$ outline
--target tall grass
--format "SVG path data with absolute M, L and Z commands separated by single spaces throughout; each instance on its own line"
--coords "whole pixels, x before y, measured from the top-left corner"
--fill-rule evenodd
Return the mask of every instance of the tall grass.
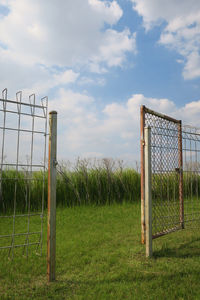
M 152 184 L 152 193 L 153 199 L 157 200 L 170 199 L 168 200 L 178 199 L 179 197 L 179 174 L 175 172 L 171 172 L 173 173 L 158 173 L 153 175 Z M 192 170 L 185 170 L 183 173 L 183 194 L 185 199 L 191 198 L 198 197 L 198 196 L 200 192 L 200 177 L 198 173 Z
M 125 167 L 122 161 L 110 159 L 93 160 L 79 159 L 74 164 L 66 163 L 59 163 L 57 170 L 57 206 L 65 206 L 70 207 L 82 205 L 100 205 L 127 202 L 134 202 L 140 199 L 140 176 L 139 172 L 132 168 Z M 30 174 L 25 171 L 16 173 L 16 170 L 7 170 L 2 172 L 2 189 L 0 189 L 0 213 L 12 213 L 14 208 L 14 198 L 16 193 L 16 211 L 23 212 L 41 210 L 42 206 L 43 182 L 43 172 L 33 172 L 33 177 L 30 181 Z M 177 172 L 170 174 L 154 174 L 152 187 L 153 199 L 157 200 L 178 198 L 179 182 L 179 177 Z M 183 177 L 183 190 L 185 198 L 192 197 L 196 197 L 200 189 L 200 176 L 193 172 L 184 172 Z M 44 175 L 44 208 L 47 208 L 47 172 Z
M 45 206 L 47 202 L 46 200 L 47 196 L 47 173 L 43 174 L 42 171 L 37 172 L 33 172 L 32 176 L 30 176 L 30 173 L 21 171 L 17 172 L 11 169 L 7 169 L 2 172 L 2 177 L 0 193 L 0 214 L 5 213 L 13 213 L 14 209 L 14 204 L 16 212 L 22 212 L 30 211 L 41 210 L 42 206 L 43 190 L 43 183 L 44 185 L 44 192 Z M 44 174 L 44 184 L 43 181 L 43 176 Z
M 78 159 L 74 165 L 65 164 L 63 163 L 58 165 L 57 182 L 57 206 L 66 206 L 70 207 L 80 205 L 98 205 L 136 201 L 140 198 L 140 174 L 133 169 L 124 167 L 122 161 L 115 161 L 111 159 L 106 159 L 95 161 Z M 12 213 L 14 208 L 14 199 L 16 194 L 16 211 L 21 212 L 41 210 L 42 204 L 43 182 L 43 173 L 39 171 L 32 174 L 32 180 L 30 180 L 30 173 L 23 171 L 17 172 L 14 170 L 6 170 L 2 172 L 2 188 L 0 194 L 0 214 L 5 213 Z M 45 173 L 44 180 L 44 207 L 47 208 L 47 173 Z
M 140 197 L 140 174 L 133 169 L 120 167 L 116 167 L 114 162 L 111 160 L 103 160 L 102 164 L 90 166 L 88 166 L 86 161 L 79 161 L 77 164 L 75 169 L 71 170 L 63 166 L 59 170 L 59 174 L 57 184 L 57 195 L 58 203 L 69 206 L 84 204 L 92 204 L 99 205 L 117 203 L 121 203 L 124 201 L 137 201 Z

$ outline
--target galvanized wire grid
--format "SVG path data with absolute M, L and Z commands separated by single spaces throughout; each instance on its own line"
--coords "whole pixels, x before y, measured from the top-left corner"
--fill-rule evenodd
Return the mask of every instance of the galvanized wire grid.
M 36 104 L 35 94 L 29 95 L 29 102 L 22 102 L 22 92 L 16 93 L 16 101 L 8 100 L 7 95 L 7 88 L 2 91 L 2 99 L 0 99 L 0 145 L 1 149 L 0 160 L 0 249 L 8 249 L 8 253 L 13 257 L 15 252 L 19 247 L 23 247 L 23 254 L 29 255 L 29 247 L 35 245 L 37 250 L 41 253 L 42 249 L 43 221 L 44 213 L 44 197 L 45 177 L 46 155 L 47 123 L 48 99 L 45 97 L 41 99 L 41 104 Z M 39 210 L 35 210 L 32 202 L 33 194 L 31 185 L 38 184 L 39 180 L 42 187 L 41 195 L 39 195 L 41 204 Z M 36 172 L 40 172 L 40 176 L 34 176 Z M 40 158 L 37 154 L 38 151 L 41 151 Z M 7 196 L 10 191 L 10 198 Z
M 183 149 L 183 176 L 184 208 L 184 228 L 193 227 L 199 227 L 200 223 L 200 129 L 194 127 L 188 126 L 184 126 L 182 131 Z

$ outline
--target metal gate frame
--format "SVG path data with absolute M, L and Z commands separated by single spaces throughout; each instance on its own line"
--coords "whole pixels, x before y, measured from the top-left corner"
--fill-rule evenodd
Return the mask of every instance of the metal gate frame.
M 149 226 L 151 226 L 151 220 L 149 220 L 148 210 L 147 203 L 146 198 L 150 196 L 151 197 L 150 187 L 149 186 L 151 179 L 149 178 L 151 171 L 151 165 L 148 164 L 147 160 L 150 159 L 151 153 L 151 147 L 150 143 L 151 139 L 151 127 L 162 133 L 155 133 L 161 136 L 164 131 L 164 136 L 170 139 L 170 130 L 174 132 L 174 137 L 177 143 L 177 164 L 175 170 L 169 170 L 178 173 L 179 198 L 180 222 L 180 226 L 175 226 L 172 228 L 168 228 L 159 232 L 154 233 L 152 236 L 153 239 L 177 230 L 184 228 L 184 214 L 183 191 L 183 164 L 182 141 L 182 124 L 181 120 L 177 120 L 168 116 L 154 111 L 145 107 L 146 106 L 141 106 L 140 116 L 141 115 L 140 121 L 141 149 L 141 241 L 143 244 L 150 242 L 146 240 L 146 229 L 149 230 Z M 145 161 L 147 165 L 145 175 Z M 162 125 L 154 125 L 159 122 Z M 169 125 L 173 128 L 168 129 Z
M 142 106 L 141 109 L 141 127 L 140 131 L 141 135 L 141 224 L 142 244 L 146 243 L 146 257 L 152 257 L 152 240 L 159 237 L 175 231 L 190 228 L 199 229 L 200 225 L 200 128 L 189 126 L 182 126 L 181 120 L 177 120 Z

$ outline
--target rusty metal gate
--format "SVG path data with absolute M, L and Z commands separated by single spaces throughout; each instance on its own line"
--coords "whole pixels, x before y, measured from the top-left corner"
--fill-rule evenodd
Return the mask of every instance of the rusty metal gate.
M 168 116 L 161 114 L 142 106 L 141 109 L 141 221 L 142 243 L 145 243 L 147 220 L 150 221 L 145 214 L 145 205 L 147 204 L 145 200 L 145 174 L 145 158 L 144 154 L 145 150 L 145 144 L 148 145 L 150 155 L 151 196 L 151 240 L 174 231 L 182 229 L 200 222 L 200 207 L 199 194 L 200 182 L 199 178 L 200 170 L 200 161 L 199 157 L 200 149 L 200 131 L 196 128 L 188 126 L 182 126 L 181 120 L 177 120 Z M 144 138 L 145 128 L 149 128 L 149 144 Z

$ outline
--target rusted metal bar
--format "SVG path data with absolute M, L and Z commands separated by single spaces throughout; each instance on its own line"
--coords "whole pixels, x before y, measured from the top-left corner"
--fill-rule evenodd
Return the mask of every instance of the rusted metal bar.
M 49 147 L 48 170 L 48 219 L 47 242 L 47 271 L 48 281 L 54 281 L 55 279 L 56 252 L 56 167 L 57 161 L 56 163 L 57 141 L 57 112 L 52 110 L 49 114 Z
M 172 122 L 175 123 L 181 123 L 181 120 L 178 120 L 164 114 L 159 113 L 148 108 L 144 106 L 143 106 L 146 113 L 148 113 L 161 118 Z
M 184 207 L 183 190 L 183 161 L 182 144 L 182 123 L 180 120 L 180 123 L 178 125 L 178 143 L 179 161 L 179 193 L 180 211 L 180 223 L 183 230 L 184 227 Z
M 174 232 L 178 230 L 182 230 L 182 228 L 179 224 L 179 226 L 177 226 L 168 230 L 154 234 L 152 235 L 152 239 L 155 239 L 168 234 Z
M 144 163 L 144 134 L 145 116 L 145 106 L 141 106 L 140 111 L 140 138 L 141 164 L 141 243 L 144 244 L 145 244 L 145 193 L 145 182 Z

